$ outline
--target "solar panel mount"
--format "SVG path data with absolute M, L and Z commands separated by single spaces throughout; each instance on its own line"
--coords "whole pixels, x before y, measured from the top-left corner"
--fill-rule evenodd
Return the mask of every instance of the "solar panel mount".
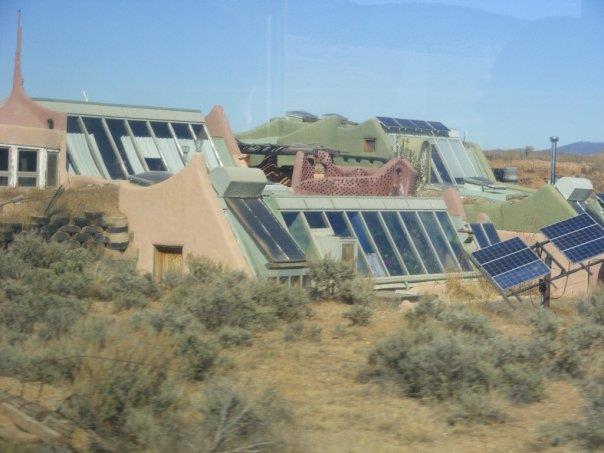
M 578 263 L 598 256 L 604 253 L 604 230 L 589 214 L 585 213 L 553 224 L 541 229 L 541 231 L 563 254 L 571 263 Z

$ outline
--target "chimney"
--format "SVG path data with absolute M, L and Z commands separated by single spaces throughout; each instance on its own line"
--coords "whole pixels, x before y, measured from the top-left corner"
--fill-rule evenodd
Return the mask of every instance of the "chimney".
M 556 136 L 552 136 L 550 137 L 551 147 L 551 161 L 550 180 L 550 184 L 553 185 L 556 183 L 556 159 L 557 147 L 558 137 Z

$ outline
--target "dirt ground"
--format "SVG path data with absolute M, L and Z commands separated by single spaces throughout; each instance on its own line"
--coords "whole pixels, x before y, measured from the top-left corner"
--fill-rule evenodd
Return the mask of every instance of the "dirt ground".
M 520 152 L 511 151 L 507 152 L 485 152 L 492 168 L 497 168 L 510 166 L 518 168 L 519 185 L 538 188 L 549 180 L 550 168 L 550 158 L 549 154 L 538 152 L 531 153 L 527 156 Z M 566 176 L 585 177 L 591 180 L 595 190 L 599 192 L 604 191 L 604 153 L 590 156 L 578 156 L 561 154 L 557 160 L 557 176 Z
M 365 327 L 348 327 L 341 316 L 348 306 L 335 303 L 323 303 L 315 306 L 314 322 L 321 328 L 320 339 L 303 338 L 296 341 L 283 341 L 284 331 L 271 332 L 255 339 L 254 347 L 229 352 L 235 372 L 243 382 L 275 388 L 284 398 L 293 412 L 295 430 L 288 434 L 290 452 L 390 452 L 453 451 L 476 452 L 529 451 L 540 424 L 550 421 L 560 421 L 581 417 L 582 400 L 577 390 L 567 382 L 550 382 L 545 401 L 521 406 L 503 405 L 510 418 L 506 423 L 495 425 L 449 426 L 442 405 L 424 403 L 398 395 L 373 383 L 360 383 L 358 376 L 366 362 L 366 356 L 373 343 L 398 330 L 403 323 L 403 314 L 396 308 L 382 304 L 376 309 L 372 325 Z M 503 332 L 514 335 L 521 334 L 520 330 L 494 319 Z

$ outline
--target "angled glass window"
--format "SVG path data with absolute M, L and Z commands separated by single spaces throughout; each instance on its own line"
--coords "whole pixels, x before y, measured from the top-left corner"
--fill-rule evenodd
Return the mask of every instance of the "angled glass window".
M 451 172 L 451 176 L 454 178 L 457 183 L 461 184 L 467 176 L 458 159 L 449 144 L 449 139 L 437 138 L 439 139 L 435 139 L 437 146 L 437 148 L 443 160 L 446 164 L 448 168 Z
M 151 126 L 156 137 L 161 153 L 165 160 L 168 167 L 168 170 L 174 173 L 184 168 L 184 165 L 176 142 L 170 131 L 167 122 L 150 122 Z
M 453 225 L 448 215 L 445 211 L 436 211 L 436 216 L 445 234 L 446 238 L 458 261 L 464 271 L 470 271 L 473 269 L 470 261 L 461 243 Z
M 387 227 L 410 275 L 416 275 L 425 274 L 426 272 L 414 250 L 412 245 L 405 232 L 401 223 L 399 215 L 395 212 L 382 212 L 382 216 Z
M 130 142 L 130 137 L 125 127 L 124 120 L 110 119 L 105 119 L 110 132 L 129 174 L 144 172 L 144 170 L 135 152 L 127 152 L 127 148 L 123 145 L 125 141 Z
M 350 231 L 345 221 L 343 212 L 337 211 L 329 211 L 325 212 L 332 229 L 337 236 L 347 238 L 354 237 Z
M 443 235 L 438 222 L 433 212 L 421 211 L 418 214 L 422 223 L 423 224 L 443 266 L 444 270 L 453 272 L 459 270 L 459 265 L 449 246 L 448 242 Z
M 129 120 L 128 123 L 132 131 L 135 143 L 143 156 L 150 171 L 167 171 L 160 153 L 157 147 L 154 139 L 150 133 L 146 121 L 141 121 Z M 132 146 L 134 152 L 134 143 Z
M 475 239 L 477 242 L 480 248 L 489 247 L 490 243 L 480 223 L 471 223 L 470 226 L 474 235 Z
M 411 239 L 414 243 L 427 271 L 430 274 L 442 273 L 443 269 L 433 250 L 428 238 L 424 234 L 423 229 L 415 212 L 407 211 L 401 211 L 399 213 L 403 222 L 406 227 Z
M 482 176 L 480 172 L 476 168 L 463 144 L 460 139 L 450 138 L 448 142 L 463 169 L 467 177 L 478 176 L 478 177 Z
M 195 142 L 188 124 L 186 123 L 171 123 L 172 127 L 177 138 L 186 161 L 190 159 L 196 148 Z
M 56 187 L 58 184 L 58 169 L 59 153 L 52 151 L 47 151 L 46 179 L 46 187 Z
M 304 261 L 305 259 L 304 254 L 295 242 L 289 233 L 261 199 L 257 198 L 225 198 L 227 205 L 269 261 L 275 262 Z
M 194 133 L 195 139 L 203 139 L 208 138 L 205 136 L 205 132 L 202 125 L 200 124 L 191 124 Z
M 374 276 L 378 277 L 387 276 L 386 271 L 377 252 L 373 246 L 363 223 L 362 217 L 360 216 L 359 212 L 353 211 L 347 211 L 347 216 L 361 247 L 364 252 L 370 267 Z
M 397 257 L 395 252 L 388 238 L 387 234 L 384 230 L 380 221 L 378 212 L 374 211 L 364 211 L 362 214 L 374 242 L 380 253 L 382 259 L 388 271 L 391 276 L 402 275 L 406 275 L 407 273 L 403 268 Z
M 68 116 L 67 121 L 67 149 L 68 155 L 76 174 L 89 176 L 104 177 L 104 175 L 98 168 L 92 155 L 85 137 L 84 133 L 81 129 L 78 121 L 78 117 Z
M 431 154 L 432 156 L 432 161 L 438 173 L 443 184 L 454 184 L 453 179 L 450 175 L 437 149 L 433 145 Z
M 310 228 L 326 228 L 329 226 L 325 222 L 322 215 L 321 211 L 303 211 Z
M 101 118 L 87 117 L 82 117 L 83 121 L 92 143 L 97 149 L 111 178 L 114 179 L 124 179 L 125 177 L 123 170 L 105 132 L 102 123 Z
M 9 166 L 10 154 L 10 148 L 6 147 L 0 147 L 0 186 L 9 186 L 10 174 Z
M 295 221 L 299 214 L 299 212 L 297 211 L 282 211 L 281 214 L 287 226 L 290 227 Z

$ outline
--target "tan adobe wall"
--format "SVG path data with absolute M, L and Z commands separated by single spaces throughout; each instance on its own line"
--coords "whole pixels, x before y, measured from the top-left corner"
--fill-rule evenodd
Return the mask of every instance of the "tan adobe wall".
M 154 245 L 183 246 L 183 256 L 192 255 L 205 257 L 234 269 L 238 269 L 250 272 L 247 262 L 238 244 L 209 179 L 202 154 L 195 154 L 187 166 L 180 172 L 163 182 L 149 187 L 143 187 L 121 181 L 119 189 L 119 210 L 127 216 L 129 228 L 133 233 L 133 239 L 130 245 L 138 255 L 138 268 L 152 273 L 154 258 Z
M 206 126 L 209 132 L 212 137 L 218 137 L 223 139 L 237 166 L 247 167 L 247 163 L 244 159 L 240 159 L 241 153 L 236 140 L 224 111 L 223 107 L 216 104 L 205 118 Z

